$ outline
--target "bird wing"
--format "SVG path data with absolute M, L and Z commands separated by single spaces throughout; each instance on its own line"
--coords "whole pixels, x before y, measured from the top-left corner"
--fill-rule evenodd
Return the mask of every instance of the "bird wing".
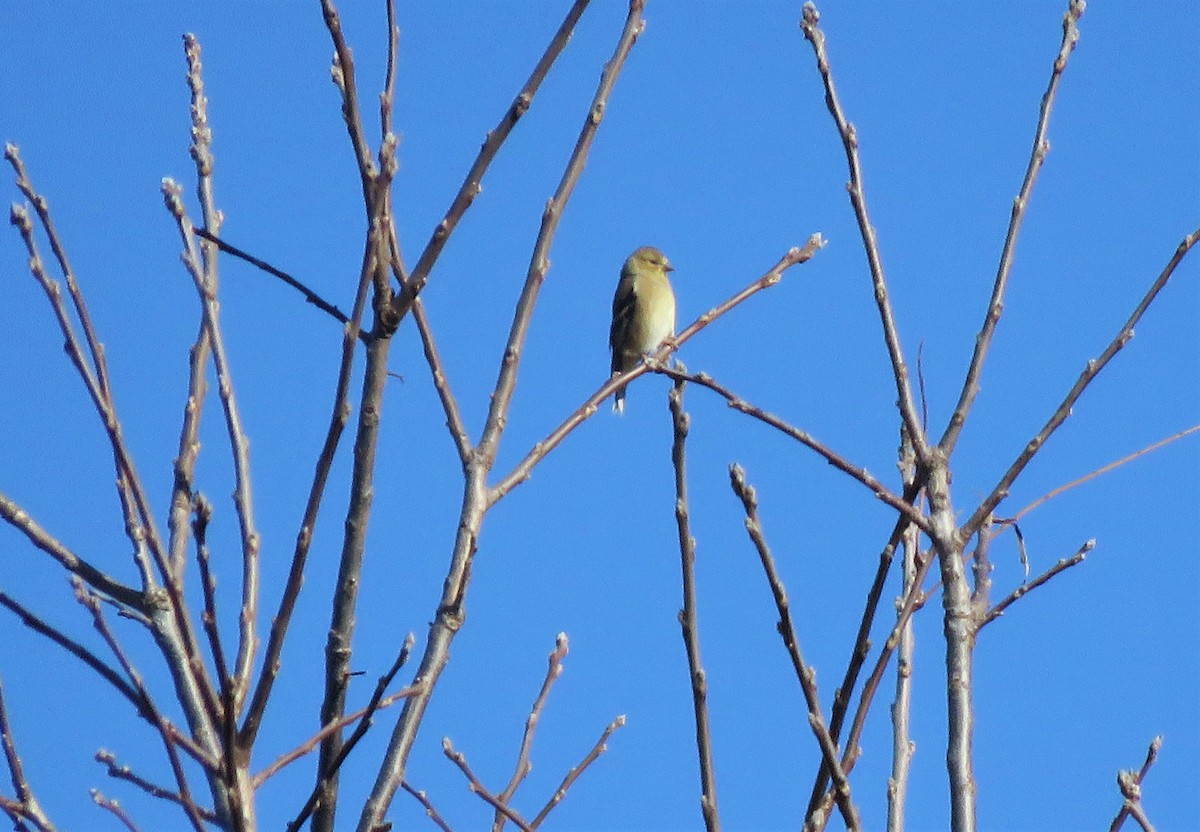
M 634 275 L 622 275 L 614 296 L 611 328 L 610 333 L 610 346 L 612 350 L 612 358 L 611 371 L 615 373 L 623 370 L 622 353 L 628 344 L 631 328 L 635 319 L 638 302 Z

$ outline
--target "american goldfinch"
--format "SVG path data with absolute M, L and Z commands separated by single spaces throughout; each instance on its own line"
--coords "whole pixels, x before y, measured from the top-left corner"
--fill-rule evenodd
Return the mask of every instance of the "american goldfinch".
M 657 248 L 646 246 L 635 250 L 624 263 L 614 297 L 610 341 L 612 353 L 611 370 L 614 375 L 632 369 L 644 355 L 653 351 L 667 338 L 674 335 L 676 323 L 676 301 L 667 273 L 674 270 L 666 256 Z M 626 390 L 623 386 L 615 392 L 613 410 L 623 414 Z

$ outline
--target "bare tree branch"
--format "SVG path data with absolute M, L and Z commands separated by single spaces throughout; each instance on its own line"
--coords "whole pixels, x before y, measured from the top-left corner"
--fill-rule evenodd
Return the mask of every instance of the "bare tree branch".
M 1141 785 L 1155 762 L 1163 742 L 1163 736 L 1156 736 L 1150 743 L 1145 761 L 1139 771 L 1122 771 L 1118 773 L 1117 782 L 1124 798 L 1124 803 L 1111 824 L 1109 832 L 1119 832 L 1126 818 L 1132 815 L 1145 832 L 1155 832 L 1141 805 Z
M 702 664 L 696 611 L 695 558 L 696 541 L 691 534 L 686 466 L 686 440 L 690 427 L 690 415 L 683 410 L 684 379 L 676 379 L 669 396 L 674 432 L 672 451 L 676 495 L 675 512 L 681 557 L 683 606 L 678 615 L 686 648 L 693 699 L 696 740 L 702 792 L 700 803 L 706 829 L 710 832 L 717 832 L 721 827 L 718 805 L 707 699 L 707 677 Z
M 1010 519 L 1003 521 L 1006 525 L 1014 525 L 1023 517 L 1050 500 L 1074 488 L 1124 465 L 1142 456 L 1161 448 L 1200 430 L 1200 423 L 1165 438 L 1094 470 L 1085 475 L 1053 489 L 1021 509 Z
M 133 771 L 129 765 L 120 765 L 112 752 L 102 749 L 94 755 L 94 759 L 105 767 L 107 774 L 112 778 L 131 783 L 152 797 L 174 803 L 183 807 L 183 799 L 179 792 L 168 789 L 152 782 Z M 197 806 L 197 810 L 204 819 L 212 823 L 220 823 L 218 816 L 210 810 Z
M 426 814 L 443 832 L 453 832 L 448 825 L 432 804 L 425 791 L 415 789 L 406 781 L 401 784 L 401 788 L 410 794 L 421 803 L 425 810 Z
M 808 708 L 808 722 L 820 748 L 824 762 L 831 772 L 836 800 L 848 830 L 855 832 L 861 829 L 861 818 L 851 798 L 850 786 L 844 770 L 838 758 L 838 749 L 826 726 L 819 700 L 814 669 L 805 663 L 790 613 L 790 603 L 786 589 L 779 577 L 758 516 L 756 490 L 747 482 L 744 469 L 738 464 L 730 465 L 730 483 L 735 494 L 742 503 L 746 515 L 745 526 L 758 554 L 770 587 L 779 616 L 777 628 L 790 658 Z
M 8 812 L 15 823 L 27 820 L 34 824 L 41 832 L 54 832 L 55 828 L 38 801 L 26 777 L 21 759 L 18 753 L 4 697 L 2 681 L 0 683 L 0 746 L 2 746 L 15 796 L 15 800 L 11 801 L 0 797 L 4 802 L 0 806 Z
M 1093 539 L 1089 539 L 1069 558 L 1060 559 L 1055 565 L 1032 581 L 1021 585 L 1001 601 L 987 611 L 978 624 L 979 629 L 1003 615 L 1012 604 L 1031 591 L 1041 586 L 1060 573 L 1084 561 L 1087 553 L 1094 549 L 1097 542 Z
M 900 337 L 891 306 L 876 234 L 868 213 L 859 155 L 859 141 L 855 127 L 847 121 L 837 94 L 830 68 L 824 33 L 819 27 L 820 14 L 813 2 L 804 4 L 800 27 L 805 37 L 812 45 L 825 90 L 825 101 L 835 122 L 845 150 L 850 176 L 848 190 L 859 227 L 871 274 L 874 291 L 897 390 L 899 411 L 920 458 L 924 456 L 927 443 L 916 408 Z
M 883 502 L 904 514 L 909 521 L 924 529 L 928 527 L 928 522 L 922 513 L 909 502 L 892 492 L 864 468 L 854 465 L 804 431 L 791 425 L 780 418 L 749 403 L 718 383 L 704 372 L 692 374 L 668 366 L 656 360 L 648 362 L 651 370 L 681 381 L 689 381 L 709 389 L 726 399 L 729 406 L 779 430 L 819 454 L 831 465 L 847 474 L 867 487 Z
M 641 14 L 644 0 L 631 0 L 627 18 L 612 58 L 606 64 L 588 114 L 556 192 L 547 205 L 505 349 L 482 438 L 465 469 L 464 496 L 451 563 L 415 683 L 419 691 L 407 701 L 394 730 L 385 758 L 359 821 L 358 832 L 370 832 L 383 822 L 383 817 L 405 775 L 406 762 L 432 693 L 449 658 L 449 646 L 462 624 L 465 596 L 483 517 L 491 504 L 486 483 L 506 422 L 525 336 L 548 265 L 548 254 L 562 212 L 579 177 L 615 81 L 643 25 Z M 414 276 L 406 285 L 417 282 Z
M 1070 0 L 1068 9 L 1063 19 L 1063 37 L 1058 54 L 1054 62 L 1049 84 L 1042 98 L 1031 154 L 1020 190 L 1013 203 L 1011 216 L 992 293 L 981 329 L 976 337 L 974 351 L 957 404 L 939 444 L 947 456 L 952 454 L 979 389 L 979 382 L 987 354 L 1003 309 L 1004 298 L 1013 262 L 1017 240 L 1033 188 L 1050 146 L 1046 137 L 1051 113 L 1060 81 L 1070 55 L 1079 39 L 1078 22 L 1086 6 L 1085 0 Z
M 470 790 L 494 808 L 499 813 L 514 823 L 524 832 L 531 832 L 531 827 L 521 816 L 489 791 L 478 779 L 471 770 L 463 754 L 454 749 L 449 738 L 444 738 L 442 743 L 445 756 L 453 762 L 461 771 L 468 781 Z
M 569 650 L 569 642 L 566 632 L 557 634 L 555 648 L 549 653 L 547 673 L 526 721 L 517 761 L 512 778 L 498 798 L 505 805 L 510 804 L 519 786 L 532 769 L 530 754 L 534 735 L 552 687 L 563 671 L 563 661 Z M 506 816 L 498 811 L 493 821 L 493 832 L 501 832 Z
M 626 724 L 626 719 L 625 715 L 620 715 L 605 728 L 600 738 L 588 753 L 578 765 L 570 769 L 551 798 L 529 825 L 531 829 L 537 829 L 549 814 L 565 797 L 568 790 L 589 766 L 597 760 L 601 754 L 607 750 L 607 742 L 615 731 Z
M 116 799 L 109 799 L 98 790 L 93 788 L 89 792 L 94 802 L 100 807 L 114 815 L 125 827 L 130 832 L 140 832 L 140 831 L 129 815 L 120 805 Z
M 1184 238 L 1163 270 L 1147 291 L 1129 318 L 1099 357 L 1088 361 L 1083 371 L 1064 399 L 1041 430 L 1032 438 L 989 494 L 975 510 L 970 519 L 962 525 L 961 534 L 965 538 L 972 536 L 982 522 L 1008 494 L 1009 488 L 1045 443 L 1069 416 L 1075 404 L 1086 389 L 1096 377 L 1133 337 L 1135 327 L 1151 304 L 1166 285 L 1176 268 L 1200 238 L 1200 227 Z

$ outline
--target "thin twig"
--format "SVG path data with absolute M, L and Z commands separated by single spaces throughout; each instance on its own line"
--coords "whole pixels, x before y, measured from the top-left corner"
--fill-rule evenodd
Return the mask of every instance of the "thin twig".
M 555 648 L 549 653 L 547 673 L 527 719 L 514 772 L 508 784 L 498 797 L 501 802 L 507 805 L 511 802 L 519 786 L 532 769 L 530 755 L 534 735 L 552 687 L 563 671 L 563 661 L 569 650 L 569 642 L 566 632 L 557 634 Z M 493 821 L 493 832 L 499 832 L 503 827 L 505 816 L 498 811 Z
M 576 24 L 590 0 L 576 0 L 568 11 L 562 23 L 526 82 L 496 126 L 490 131 L 448 210 L 438 224 L 417 261 L 402 291 L 393 301 L 397 319 L 402 316 L 406 309 L 424 288 L 433 267 L 457 225 L 482 189 L 482 179 L 494 158 L 516 124 L 529 109 L 534 97 L 553 64 L 569 42 Z
M 142 614 L 147 612 L 147 603 L 143 593 L 118 581 L 78 556 L 33 519 L 26 511 L 4 494 L 0 492 L 0 517 L 25 536 L 35 547 L 48 554 L 66 570 L 85 581 L 95 590 Z
M 991 514 L 1008 493 L 1011 486 L 1045 443 L 1070 415 L 1075 404 L 1088 386 L 1133 337 L 1135 327 L 1149 307 L 1168 282 L 1179 264 L 1200 239 L 1200 227 L 1183 239 L 1167 264 L 1145 294 L 1128 319 L 1098 358 L 1089 360 L 1075 383 L 1044 426 L 1027 444 L 986 498 L 980 504 L 960 531 L 964 540 L 973 535 L 984 519 Z
M 824 32 L 819 28 L 820 14 L 812 2 L 806 2 L 803 8 L 800 29 L 812 46 L 825 91 L 825 101 L 838 129 L 849 167 L 850 181 L 847 188 L 855 213 L 871 273 L 873 288 L 897 390 L 899 411 L 920 459 L 924 457 L 927 445 L 915 404 L 900 337 L 891 306 L 876 234 L 868 213 L 859 155 L 859 141 L 855 127 L 847 121 L 835 87 L 829 63 Z
M 119 764 L 114 754 L 106 750 L 102 749 L 93 756 L 96 761 L 105 766 L 106 772 L 112 778 L 130 783 L 134 785 L 152 797 L 174 803 L 183 807 L 183 799 L 178 791 L 170 790 L 152 782 L 133 771 L 128 765 Z M 216 813 L 197 805 L 197 810 L 204 819 L 212 823 L 219 823 L 220 821 Z
M 995 605 L 983 616 L 978 625 L 979 629 L 1003 615 L 1012 604 L 1031 591 L 1041 586 L 1060 573 L 1084 561 L 1087 553 L 1093 550 L 1096 544 L 1095 539 L 1089 539 L 1069 558 L 1060 559 L 1055 565 L 1033 580 L 1020 586 L 1001 601 Z
M 1085 0 L 1071 0 L 1063 19 L 1063 36 L 1047 88 L 1042 98 L 1030 157 L 1019 193 L 1013 203 L 1010 220 L 992 292 L 981 328 L 975 339 L 974 350 L 958 402 L 939 443 L 947 457 L 952 454 L 980 388 L 979 383 L 986 357 L 1003 310 L 1005 293 L 1013 263 L 1017 240 L 1035 183 L 1051 145 L 1046 137 L 1051 113 L 1060 81 L 1070 55 L 1075 48 L 1079 37 L 1078 22 L 1086 6 Z
M 1133 815 L 1145 832 L 1153 832 L 1153 828 L 1141 807 L 1141 786 L 1150 769 L 1156 761 L 1163 742 L 1162 735 L 1155 737 L 1150 743 L 1145 761 L 1139 771 L 1120 771 L 1117 778 L 1118 785 L 1125 800 L 1110 826 L 1109 832 L 1119 832 L 1127 816 Z
M 809 715 L 808 722 L 818 743 L 825 764 L 831 773 L 839 809 L 850 832 L 861 830 L 861 821 L 857 808 L 852 802 L 849 782 L 839 759 L 837 746 L 831 737 L 823 716 L 813 668 L 805 663 L 790 613 L 790 603 L 786 589 L 779 576 L 758 516 L 756 490 L 746 481 L 744 469 L 738 464 L 730 465 L 730 480 L 733 491 L 742 503 L 746 515 L 745 527 L 758 554 L 772 593 L 779 617 L 777 628 L 787 651 L 806 701 Z
M 713 391 L 724 398 L 731 407 L 779 430 L 817 453 L 831 465 L 849 475 L 872 491 L 881 501 L 902 513 L 910 521 L 923 529 L 928 529 L 928 521 L 918 509 L 890 490 L 864 468 L 855 465 L 802 430 L 791 425 L 782 419 L 751 404 L 738 396 L 703 372 L 692 374 L 664 364 L 653 359 L 649 364 L 652 371 L 668 376 L 679 381 L 689 381 Z
M 104 619 L 102 607 L 97 597 L 76 578 L 74 582 L 77 600 L 91 613 L 93 624 L 122 667 L 130 683 L 144 703 L 151 722 L 158 730 L 178 787 L 179 802 L 196 832 L 206 832 L 200 808 L 193 798 L 169 725 L 152 700 L 139 672 L 134 666 Z
M 424 808 L 427 816 L 444 832 L 453 832 L 449 826 L 432 804 L 424 790 L 419 790 L 415 789 L 406 781 L 401 783 L 401 788 L 407 792 L 420 802 Z
M 478 779 L 471 770 L 463 754 L 454 749 L 449 738 L 444 738 L 442 743 L 444 755 L 454 763 L 468 780 L 470 790 L 490 805 L 499 813 L 515 823 L 522 832 L 531 832 L 531 827 L 521 816 L 489 791 Z
M 108 811 L 116 817 L 129 832 L 141 832 L 126 811 L 120 805 L 117 800 L 108 798 L 97 789 L 92 788 L 89 792 L 94 802 L 100 807 Z
M 242 422 L 220 324 L 214 268 L 205 269 L 200 261 L 192 224 L 183 206 L 180 186 L 167 178 L 162 187 L 166 205 L 177 223 L 184 249 L 183 260 L 197 290 L 210 343 L 234 466 L 235 482 L 234 501 L 241 539 L 242 569 L 242 601 L 239 619 L 239 635 L 237 656 L 233 668 L 235 707 L 240 707 L 249 689 L 254 654 L 258 646 L 257 627 L 257 608 L 259 593 L 259 551 L 261 540 L 255 523 L 252 485 L 250 479 L 249 441 Z
M 327 789 L 330 781 L 336 778 L 345 760 L 372 725 L 372 717 L 383 705 L 383 695 L 395 676 L 407 661 L 416 638 L 411 632 L 406 638 L 394 663 L 384 675 L 380 677 L 367 706 L 360 711 L 361 717 L 351 735 L 340 747 L 337 754 L 327 768 L 324 775 L 314 787 L 308 799 L 296 817 L 287 827 L 288 832 L 293 832 L 301 827 L 317 806 L 318 802 Z M 390 696 L 388 704 L 413 693 L 411 688 Z M 332 735 L 341 728 L 328 726 L 323 731 L 327 737 Z M 310 748 L 316 745 L 317 740 L 310 740 Z
M 604 729 L 600 738 L 579 764 L 569 770 L 550 799 L 530 824 L 530 829 L 537 829 L 549 814 L 565 797 L 567 792 L 589 766 L 597 760 L 601 754 L 607 750 L 607 743 L 612 734 L 618 729 L 626 724 L 626 715 L 620 715 Z
M 702 792 L 700 803 L 706 829 L 715 832 L 721 828 L 718 805 L 709 714 L 707 706 L 707 679 L 701 658 L 696 608 L 695 563 L 696 542 L 690 531 L 690 513 L 686 466 L 686 440 L 690 427 L 690 416 L 683 408 L 684 380 L 677 378 L 668 397 L 674 432 L 671 456 L 674 470 L 676 500 L 675 513 L 681 558 L 683 606 L 678 615 L 686 650 L 693 701 L 696 741 Z
M 21 759 L 17 751 L 4 696 L 2 683 L 0 683 L 0 739 L 16 798 L 15 802 L 22 817 L 26 818 L 44 832 L 54 832 L 54 826 L 42 808 L 33 791 L 25 774 Z
M 528 480 L 534 467 L 584 421 L 595 414 L 600 403 L 612 395 L 615 390 L 651 369 L 645 361 L 627 372 L 609 378 L 554 430 L 530 449 L 522 460 L 490 489 L 489 501 L 493 504 L 503 498 L 516 486 Z M 653 357 L 663 363 L 678 349 L 707 326 L 755 294 L 778 283 L 787 269 L 810 260 L 826 243 L 820 234 L 813 234 L 803 248 L 791 248 L 771 269 L 725 301 L 697 318 L 672 339 L 665 342 Z
M 1032 502 L 1020 510 L 1007 522 L 1014 524 L 1028 514 L 1045 503 L 1061 494 L 1124 465 L 1142 456 L 1161 448 L 1200 430 L 1200 423 L 1172 435 L 1105 465 L 1085 475 L 1053 489 Z

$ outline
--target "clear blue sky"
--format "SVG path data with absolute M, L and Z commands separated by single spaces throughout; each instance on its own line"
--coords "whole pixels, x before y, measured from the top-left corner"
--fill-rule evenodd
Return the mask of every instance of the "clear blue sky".
M 681 323 L 715 305 L 817 231 L 830 243 L 816 258 L 688 344 L 679 355 L 893 483 L 898 416 L 864 257 L 844 185 L 848 175 L 795 3 L 703 4 L 650 0 L 646 30 L 630 57 L 554 246 L 497 469 L 504 472 L 604 380 L 610 297 L 621 261 L 637 245 L 659 245 L 675 262 Z M 332 49 L 316 3 L 93 4 L 10 4 L 0 31 L 0 139 L 15 142 L 53 210 L 106 347 L 126 434 L 163 521 L 198 308 L 158 186 L 165 175 L 193 185 L 181 33 L 194 31 L 202 42 L 226 238 L 306 280 L 329 300 L 349 309 L 361 251 L 362 199 L 328 66 Z M 572 650 L 538 732 L 532 774 L 516 804 L 531 816 L 617 713 L 629 720 L 551 819 L 556 829 L 696 829 L 700 824 L 690 691 L 676 616 L 680 602 L 665 380 L 645 377 L 631 387 L 627 416 L 591 419 L 486 519 L 465 623 L 410 762 L 409 775 L 458 829 L 483 828 L 490 814 L 439 750 L 447 734 L 490 786 L 503 787 L 557 631 L 570 634 Z M 985 630 L 976 653 L 976 763 L 982 829 L 1104 829 L 1120 803 L 1115 771 L 1139 765 L 1155 733 L 1166 743 L 1144 789 L 1147 812 L 1162 830 L 1199 829 L 1200 437 L 1194 435 L 1050 502 L 1022 524 L 1035 574 L 1095 537 L 1095 553 Z M 1194 102 L 1200 99 L 1200 9 L 1181 0 L 1145 5 L 1091 3 L 1053 115 L 1050 154 L 1034 194 L 982 393 L 954 461 L 956 508 L 969 512 L 1049 415 L 1087 361 L 1101 352 L 1185 235 L 1200 223 L 1200 147 Z M 823 23 L 844 106 L 859 132 L 869 201 L 906 351 L 922 346 L 931 422 L 940 429 L 956 399 L 1024 169 L 1066 2 L 825 5 Z M 818 753 L 775 626 L 775 610 L 726 478 L 730 461 L 746 466 L 827 709 L 893 514 L 867 492 L 802 448 L 692 389 L 690 461 L 703 656 L 709 679 L 720 806 L 728 829 L 797 828 Z M 452 383 L 476 438 L 545 200 L 552 194 L 624 18 L 624 3 L 598 0 L 485 180 L 484 191 L 437 265 L 425 296 Z M 0 487 L 79 553 L 133 581 L 104 440 L 13 229 L 0 234 Z M 407 256 L 422 248 L 484 138 L 528 75 L 568 4 L 401 4 L 396 211 Z M 409 630 L 422 643 L 440 591 L 459 505 L 459 468 L 410 322 L 397 335 L 385 408 L 375 503 L 355 644 L 352 701 L 361 704 Z M 268 609 L 276 603 L 331 404 L 341 330 L 280 283 L 229 259 L 222 269 L 222 316 L 252 450 Z M 88 798 L 88 786 L 118 797 L 145 829 L 178 828 L 179 814 L 106 777 L 90 757 L 102 746 L 155 781 L 171 780 L 157 737 L 95 676 L 5 614 L 0 617 L 0 672 L 31 782 L 62 829 L 117 828 Z M 1193 255 L 999 511 L 1011 514 L 1045 491 L 1200 421 L 1200 265 Z M 316 729 L 330 591 L 339 550 L 349 468 L 346 444 L 335 470 L 275 703 L 268 712 L 256 768 Z M 911 830 L 946 828 L 944 690 L 940 606 L 918 616 Z M 0 528 L 0 586 L 90 644 L 97 642 L 62 573 L 8 527 Z M 216 505 L 215 555 L 228 615 L 238 576 L 229 461 L 215 395 L 210 396 L 198 484 Z M 852 784 L 869 828 L 883 827 L 891 680 L 878 697 Z M 373 115 L 386 53 L 382 3 L 345 3 L 345 27 L 356 54 L 365 110 Z M 384 714 L 346 772 L 340 827 L 351 828 L 396 714 Z M 311 784 L 311 760 L 267 785 L 260 804 L 262 829 L 280 829 Z M 997 598 L 1022 580 L 1015 540 L 1008 534 L 994 546 Z M 122 627 L 162 699 L 168 690 L 141 633 Z M 403 794 L 391 813 L 400 828 L 433 828 Z

